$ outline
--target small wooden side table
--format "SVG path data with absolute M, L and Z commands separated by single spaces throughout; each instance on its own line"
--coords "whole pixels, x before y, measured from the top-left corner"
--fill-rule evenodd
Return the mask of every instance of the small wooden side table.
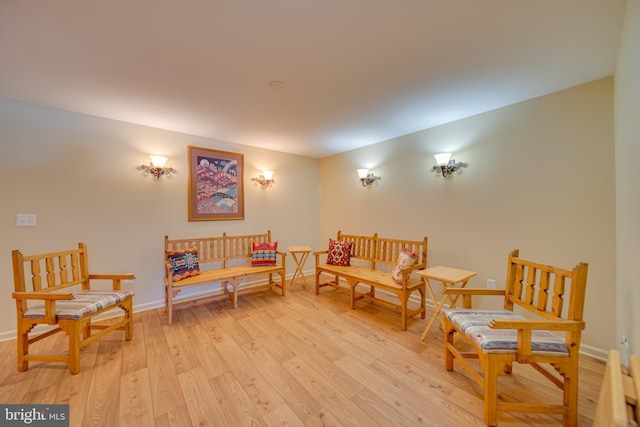
M 450 307 L 454 308 L 457 297 L 453 298 L 448 295 L 443 295 L 439 302 L 437 301 L 430 282 L 430 279 L 436 280 L 442 282 L 444 289 L 454 287 L 460 282 L 460 288 L 464 288 L 471 277 L 475 276 L 478 273 L 470 271 L 454 268 L 442 266 L 436 266 L 415 272 L 422 276 L 425 282 L 427 290 L 435 306 L 435 310 L 420 339 L 423 341 L 437 319 L 446 300 L 449 299 L 450 303 Z
M 303 288 L 306 289 L 307 283 L 303 273 L 303 268 L 311 250 L 311 246 L 289 246 L 288 250 L 292 255 L 294 261 L 296 265 L 296 269 L 292 278 L 290 286 L 293 286 L 296 277 L 301 277 L 304 283 Z M 300 258 L 297 257 L 300 256 Z

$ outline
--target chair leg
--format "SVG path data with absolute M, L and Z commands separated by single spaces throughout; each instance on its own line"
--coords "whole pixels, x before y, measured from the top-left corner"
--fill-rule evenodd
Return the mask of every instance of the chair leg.
M 28 332 L 24 332 L 22 331 L 24 327 L 19 320 L 18 324 L 17 345 L 17 369 L 20 373 L 28 370 L 29 362 L 25 358 L 29 351 L 28 348 Z
M 505 365 L 501 358 L 488 355 L 487 354 L 484 365 L 484 421 L 487 426 L 495 426 L 497 423 L 497 398 L 498 392 L 497 387 L 498 375 Z
M 454 331 L 447 319 L 443 319 L 444 337 L 444 343 L 445 353 L 444 357 L 445 363 L 445 369 L 448 371 L 453 371 L 454 354 L 450 351 L 449 346 L 454 344 Z
M 80 334 L 83 333 L 84 328 L 80 321 L 61 321 L 60 326 L 67 335 L 68 336 L 69 370 L 71 374 L 76 374 L 80 372 Z
M 565 374 L 564 383 L 564 391 L 563 402 L 568 411 L 563 417 L 563 423 L 565 427 L 575 427 L 578 423 L 578 367 L 573 363 Z
M 122 303 L 121 307 L 124 311 L 124 316 L 126 320 L 125 327 L 125 340 L 130 342 L 133 338 L 133 323 L 132 302 L 131 298 Z

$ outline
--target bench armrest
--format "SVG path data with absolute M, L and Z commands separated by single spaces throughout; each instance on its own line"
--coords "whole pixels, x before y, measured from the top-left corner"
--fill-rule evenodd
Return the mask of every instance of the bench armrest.
M 321 251 L 317 251 L 313 252 L 313 253 L 315 257 L 315 262 L 316 266 L 320 264 L 320 256 L 326 254 L 328 254 L 328 250 L 325 250 Z
M 65 294 L 49 292 L 40 292 L 37 291 L 33 292 L 13 292 L 12 297 L 19 300 L 23 299 L 32 300 L 38 299 L 43 300 L 69 300 L 74 299 L 73 294 Z
M 36 292 L 13 292 L 12 297 L 21 303 L 22 310 L 26 310 L 27 306 L 26 300 L 31 300 L 38 299 L 44 301 L 44 311 L 45 309 L 44 317 L 48 325 L 52 325 L 56 324 L 56 300 L 71 300 L 75 297 L 71 294 L 64 294 L 49 292 L 34 291 Z M 19 311 L 19 316 L 22 317 L 22 312 Z
M 457 297 L 462 296 L 462 308 L 472 308 L 472 297 L 475 296 L 485 295 L 494 296 L 505 296 L 505 290 L 498 289 L 476 288 L 446 288 L 442 290 L 443 295 L 448 295 L 452 297 Z
M 135 280 L 135 275 L 131 273 L 126 274 L 90 274 L 89 277 L 90 280 L 111 280 L 112 284 L 113 290 L 121 290 L 121 280 Z

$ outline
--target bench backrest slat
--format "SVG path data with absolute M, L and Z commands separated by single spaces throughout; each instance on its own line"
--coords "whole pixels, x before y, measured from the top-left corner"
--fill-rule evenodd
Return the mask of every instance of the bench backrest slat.
M 243 259 L 249 260 L 252 256 L 253 248 L 253 243 L 263 243 L 271 241 L 271 234 L 268 230 L 267 233 L 259 234 L 231 236 L 225 233 L 221 236 L 215 237 L 184 239 L 170 239 L 165 235 L 165 252 L 176 250 L 183 250 L 195 247 L 198 251 L 198 263 L 222 263 L 222 267 L 227 267 L 228 261 Z
M 369 262 L 372 269 L 375 269 L 377 264 L 395 265 L 399 255 L 405 248 L 416 254 L 416 264 L 426 268 L 427 262 L 427 250 L 428 240 L 426 236 L 421 240 L 417 241 L 413 240 L 395 239 L 378 237 L 377 232 L 372 236 L 363 236 L 344 234 L 340 231 L 337 234 L 337 240 L 348 242 L 352 242 L 352 258 L 365 260 Z

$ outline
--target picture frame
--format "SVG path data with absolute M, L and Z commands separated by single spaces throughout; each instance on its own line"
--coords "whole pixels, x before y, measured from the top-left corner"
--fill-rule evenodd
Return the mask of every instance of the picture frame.
M 244 220 L 244 185 L 243 181 L 244 165 L 244 158 L 243 154 L 198 147 L 188 146 L 189 183 L 188 188 L 188 221 Z

